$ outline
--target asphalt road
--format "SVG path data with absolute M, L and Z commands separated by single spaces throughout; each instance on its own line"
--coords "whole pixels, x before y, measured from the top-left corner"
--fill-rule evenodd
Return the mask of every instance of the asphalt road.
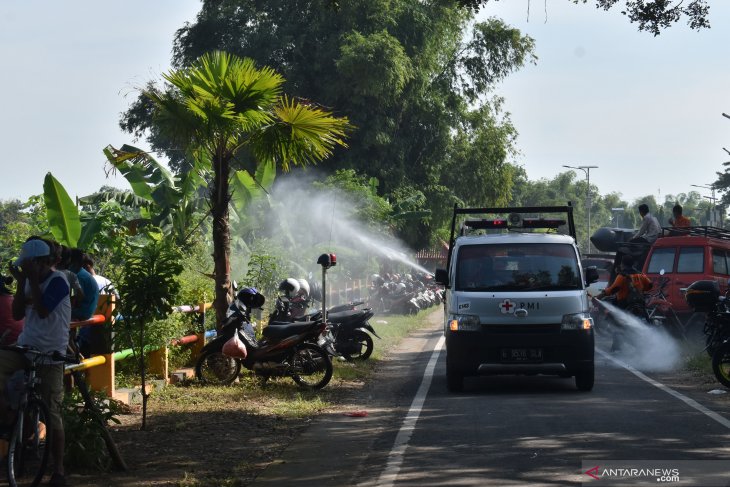
M 678 390 L 662 383 L 666 376 L 632 371 L 600 351 L 608 348 L 606 342 L 599 339 L 596 357 L 596 384 L 592 392 L 577 392 L 572 379 L 514 376 L 467 378 L 462 395 L 446 392 L 444 353 L 438 353 L 439 313 L 429 317 L 435 325 L 409 338 L 395 351 L 359 404 L 321 418 L 254 482 L 255 486 L 307 485 L 328 486 L 426 486 L 591 485 L 657 485 L 659 477 L 633 472 L 631 479 L 617 477 L 626 471 L 606 473 L 605 468 L 678 468 L 661 479 L 670 485 L 730 485 L 730 401 L 708 401 L 705 391 Z M 605 476 L 596 481 L 584 471 L 598 465 Z M 345 414 L 353 409 L 368 411 L 368 417 L 350 417 Z

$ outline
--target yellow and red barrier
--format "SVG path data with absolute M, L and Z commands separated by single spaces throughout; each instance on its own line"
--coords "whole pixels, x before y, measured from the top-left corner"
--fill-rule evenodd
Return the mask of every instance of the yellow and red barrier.
M 65 369 L 67 374 L 73 371 L 85 371 L 88 384 L 92 390 L 103 391 L 110 397 L 114 397 L 115 391 L 115 362 L 127 358 L 133 354 L 132 348 L 117 352 L 92 356 L 77 364 L 67 365 Z M 113 295 L 100 295 L 96 312 L 90 319 L 81 321 L 72 321 L 70 325 L 72 329 L 77 329 L 90 326 L 100 326 L 108 323 L 113 324 L 114 320 L 113 313 L 115 305 Z M 168 359 L 168 347 L 154 349 L 146 347 L 145 351 L 149 353 L 150 372 L 169 380 Z M 171 340 L 170 346 L 179 346 L 193 343 L 193 354 L 197 355 L 205 344 L 206 333 L 199 333 Z M 173 312 L 198 313 L 204 314 L 206 310 L 212 308 L 212 303 L 201 303 L 194 306 L 178 306 L 173 308 Z

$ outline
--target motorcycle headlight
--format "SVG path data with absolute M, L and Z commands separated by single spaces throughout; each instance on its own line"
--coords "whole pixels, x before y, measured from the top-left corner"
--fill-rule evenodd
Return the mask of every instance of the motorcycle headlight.
M 589 330 L 593 328 L 593 320 L 588 313 L 577 313 L 575 314 L 569 314 L 563 315 L 561 326 L 561 330 Z
M 480 328 L 480 323 L 479 316 L 473 315 L 454 314 L 449 316 L 448 325 L 448 329 L 451 331 L 478 331 Z

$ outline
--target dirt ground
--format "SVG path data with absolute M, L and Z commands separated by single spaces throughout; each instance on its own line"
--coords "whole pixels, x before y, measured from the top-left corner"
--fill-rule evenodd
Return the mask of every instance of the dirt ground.
M 140 406 L 132 407 L 128 414 L 117 416 L 123 424 L 113 427 L 112 434 L 130 471 L 103 473 L 90 471 L 86 472 L 70 469 L 68 477 L 69 485 L 80 487 L 95 486 L 131 487 L 166 486 L 200 487 L 227 486 L 246 486 L 270 463 L 312 422 L 313 416 L 294 418 L 273 412 L 259 413 L 251 412 L 252 402 L 261 400 L 245 393 L 246 384 L 232 385 L 241 391 L 241 401 L 227 401 L 215 410 L 197 410 L 194 402 L 173 412 L 168 408 L 152 403 L 149 407 L 146 430 L 140 430 L 142 416 Z M 317 412 L 354 410 L 363 382 L 341 381 L 318 393 L 327 407 Z M 198 394 L 206 394 L 203 387 L 189 387 L 189 399 Z M 292 383 L 291 389 L 296 394 L 296 388 Z
M 91 486 L 138 487 L 149 486 L 246 486 L 269 464 L 306 428 L 314 418 L 299 419 L 277 414 L 251 414 L 251 404 L 242 384 L 240 401 L 223 405 L 217 411 L 200 411 L 195 405 L 195 396 L 205 389 L 192 387 L 176 400 L 191 402 L 187 407 L 179 408 L 172 414 L 164 408 L 150 407 L 147 431 L 140 431 L 141 415 L 139 408 L 120 417 L 124 424 L 114 429 L 113 434 L 130 469 L 127 473 L 114 472 L 107 474 L 73 472 L 69 477 L 70 485 L 82 487 Z M 648 374 L 654 378 L 682 393 L 701 400 L 705 405 L 727 411 L 730 406 L 730 392 L 723 394 L 709 394 L 710 390 L 727 390 L 710 374 L 687 369 L 668 373 Z M 352 411 L 362 408 L 358 403 L 368 385 L 352 381 L 332 384 L 319 393 L 328 404 L 327 411 Z M 374 377 L 369 383 L 377 382 L 377 368 Z

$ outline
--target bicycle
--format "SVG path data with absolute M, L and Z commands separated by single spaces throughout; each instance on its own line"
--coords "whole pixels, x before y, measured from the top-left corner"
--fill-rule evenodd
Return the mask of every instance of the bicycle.
M 18 411 L 11 428 L 7 454 L 7 474 L 8 482 L 11 487 L 25 486 L 36 487 L 44 477 L 52 444 L 51 429 L 47 427 L 50 415 L 49 410 L 40 393 L 40 379 L 37 375 L 37 367 L 45 363 L 55 362 L 76 363 L 76 359 L 57 352 L 42 352 L 26 346 L 12 345 L 0 347 L 0 349 L 8 350 L 22 355 L 26 366 L 18 372 L 23 372 L 22 382 L 17 389 L 11 386 L 11 392 L 18 392 L 16 400 L 11 400 L 11 406 Z

